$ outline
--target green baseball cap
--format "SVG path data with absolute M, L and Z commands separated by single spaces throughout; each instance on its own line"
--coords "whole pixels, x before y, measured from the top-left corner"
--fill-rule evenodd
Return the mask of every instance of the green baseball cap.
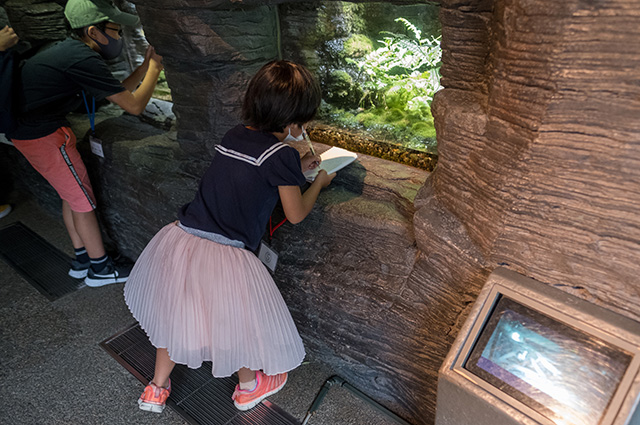
M 64 13 L 71 26 L 72 29 L 82 28 L 88 26 L 107 21 L 116 23 L 125 26 L 136 26 L 139 22 L 139 18 L 135 15 L 123 12 L 116 7 L 111 0 L 69 0 L 66 5 Z

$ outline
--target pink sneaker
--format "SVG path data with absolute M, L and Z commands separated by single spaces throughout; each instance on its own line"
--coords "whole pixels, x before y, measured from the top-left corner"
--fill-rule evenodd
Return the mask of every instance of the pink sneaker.
M 260 371 L 256 371 L 256 386 L 254 390 L 250 391 L 240 389 L 239 385 L 237 385 L 233 394 L 232 398 L 237 409 L 244 411 L 251 409 L 267 397 L 278 392 L 285 384 L 287 380 L 287 373 L 285 373 L 274 375 L 266 375 Z
M 139 407 L 140 409 L 156 413 L 162 413 L 166 405 L 166 401 L 170 394 L 171 390 L 171 384 L 169 379 L 169 384 L 167 388 L 158 387 L 155 383 L 151 382 L 146 386 L 138 401 Z

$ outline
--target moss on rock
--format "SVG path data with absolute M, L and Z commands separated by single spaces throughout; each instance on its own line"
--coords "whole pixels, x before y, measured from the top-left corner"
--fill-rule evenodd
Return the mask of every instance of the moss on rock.
M 374 50 L 373 42 L 370 38 L 365 35 L 361 34 L 352 34 L 344 43 L 344 53 L 347 58 L 360 58 L 364 57 L 368 54 Z
M 435 126 L 434 128 L 433 123 L 421 122 L 416 122 L 411 127 L 411 132 L 416 136 L 425 139 L 435 139 L 436 137 Z
M 332 70 L 324 83 L 326 92 L 325 97 L 328 102 L 340 108 L 352 109 L 356 107 L 362 94 L 360 87 L 354 83 L 353 79 L 350 74 L 342 70 Z

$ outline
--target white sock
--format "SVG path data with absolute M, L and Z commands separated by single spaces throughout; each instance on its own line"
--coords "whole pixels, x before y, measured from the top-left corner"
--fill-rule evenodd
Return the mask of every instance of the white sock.
M 250 391 L 254 391 L 257 386 L 257 380 L 253 380 L 249 382 L 239 384 L 241 390 Z

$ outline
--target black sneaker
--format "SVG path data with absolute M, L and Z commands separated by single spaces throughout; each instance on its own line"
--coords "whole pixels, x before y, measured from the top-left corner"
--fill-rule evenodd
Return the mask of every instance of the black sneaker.
M 71 267 L 68 273 L 68 275 L 74 278 L 78 279 L 82 279 L 86 277 L 91 264 L 90 261 L 83 263 L 79 262 L 76 258 L 71 261 Z
M 94 272 L 92 268 L 89 268 L 87 276 L 84 281 L 87 286 L 94 287 L 98 287 L 110 284 L 126 282 L 132 268 L 132 265 L 115 265 L 111 259 L 109 258 L 105 267 L 99 272 Z

